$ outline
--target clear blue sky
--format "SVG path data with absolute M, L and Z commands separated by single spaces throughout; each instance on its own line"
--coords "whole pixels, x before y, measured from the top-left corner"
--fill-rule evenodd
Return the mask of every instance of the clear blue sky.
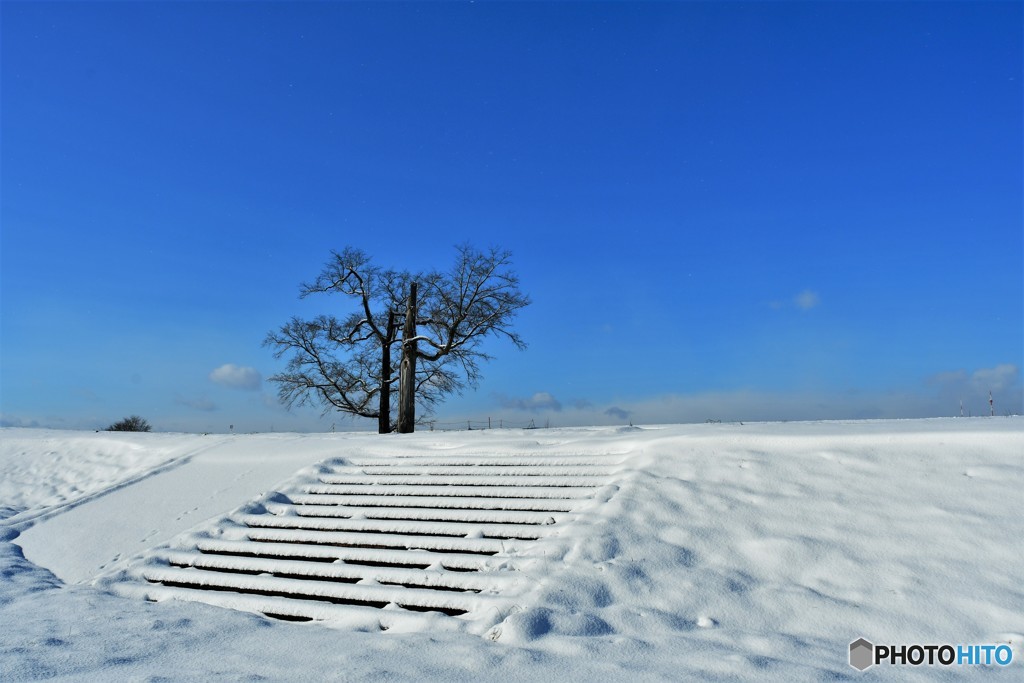
M 96 429 L 136 412 L 162 430 L 325 430 L 375 426 L 279 408 L 267 377 L 283 367 L 260 342 L 292 315 L 344 314 L 351 303 L 339 298 L 297 300 L 299 282 L 315 277 L 332 249 L 359 246 L 386 266 L 417 269 L 448 265 L 456 242 L 508 248 L 533 304 L 518 320 L 528 351 L 497 340 L 485 348 L 495 356 L 478 390 L 447 401 L 437 419 L 531 419 L 552 424 L 936 416 L 987 412 L 990 389 L 998 412 L 1021 412 L 1024 317 L 1022 173 L 1022 4 L 1018 2 L 834 3 L 479 3 L 3 2 L 2 19 L 2 424 Z

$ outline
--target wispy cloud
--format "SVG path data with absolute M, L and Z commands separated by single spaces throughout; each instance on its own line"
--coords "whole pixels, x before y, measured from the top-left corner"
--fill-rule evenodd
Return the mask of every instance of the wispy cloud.
M 821 297 L 816 291 L 809 289 L 805 289 L 789 300 L 773 300 L 767 304 L 773 310 L 786 310 L 794 307 L 803 311 L 809 311 L 821 305 Z
M 261 388 L 262 379 L 261 374 L 252 367 L 240 366 L 228 363 L 217 368 L 210 373 L 209 378 L 214 383 L 230 388 L 248 391 L 257 391 Z
M 1002 364 L 995 367 L 976 370 L 971 376 L 971 383 L 977 391 L 1003 391 L 1018 384 L 1020 377 L 1020 371 L 1017 365 L 1011 364 Z
M 631 412 L 621 408 L 617 406 L 612 406 L 604 411 L 605 415 L 623 420 L 629 419 L 631 415 Z
M 969 373 L 963 369 L 939 373 L 929 378 L 929 383 L 948 389 L 956 389 L 960 391 L 983 392 L 991 391 L 999 392 L 1018 385 L 1020 378 L 1020 368 L 1014 364 L 1001 364 L 991 368 L 981 368 Z
M 988 368 L 942 372 L 914 384 L 875 391 L 855 390 L 783 392 L 744 390 L 662 395 L 617 400 L 614 404 L 580 400 L 570 402 L 559 412 L 559 426 L 611 425 L 630 420 L 635 424 L 698 423 L 708 420 L 735 421 L 774 421 L 797 420 L 950 417 L 958 416 L 962 400 L 965 414 L 989 415 L 988 395 L 992 391 L 995 414 L 1021 414 L 1024 410 L 1024 390 L 1020 368 L 1014 364 L 1001 364 Z M 554 397 L 541 392 L 528 399 L 504 399 L 501 407 L 535 411 Z
M 927 383 L 942 386 L 947 386 L 965 382 L 968 380 L 969 376 L 965 370 L 957 370 L 938 373 L 928 378 Z
M 219 408 L 213 401 L 206 397 L 201 397 L 192 399 L 180 397 L 175 400 L 177 404 L 199 411 L 206 412 L 211 412 L 215 411 Z
M 821 302 L 820 297 L 817 292 L 808 289 L 799 293 L 794 299 L 794 304 L 800 309 L 806 311 L 813 309 L 819 306 Z
M 518 410 L 530 412 L 553 411 L 557 412 L 562 410 L 562 405 L 553 395 L 548 392 L 538 392 L 527 398 L 521 398 L 511 397 L 501 394 L 496 394 L 495 397 L 501 407 L 514 410 Z
M 97 393 L 91 389 L 86 387 L 80 387 L 73 390 L 74 395 L 86 402 L 93 403 L 100 403 L 101 399 Z
M 946 405 L 958 405 L 962 402 L 966 413 L 976 415 L 988 414 L 993 408 L 998 415 L 1006 412 L 1019 413 L 1022 409 L 1022 390 L 1020 368 L 1014 364 L 1001 364 L 993 367 L 976 369 L 972 372 L 962 369 L 939 373 L 930 377 L 927 383 L 936 388 L 937 394 Z M 991 392 L 994 404 L 988 405 L 989 392 Z
M 4 414 L 0 414 L 0 427 L 9 428 L 37 428 L 42 426 L 38 419 L 26 418 Z

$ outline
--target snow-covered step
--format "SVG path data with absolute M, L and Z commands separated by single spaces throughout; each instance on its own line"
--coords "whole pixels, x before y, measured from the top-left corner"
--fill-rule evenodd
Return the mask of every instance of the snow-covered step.
M 147 566 L 140 572 L 147 581 L 174 587 L 190 587 L 211 590 L 230 590 L 241 593 L 286 597 L 292 596 L 310 600 L 320 600 L 344 604 L 359 604 L 383 607 L 392 604 L 407 608 L 427 608 L 446 613 L 463 613 L 492 604 L 501 604 L 500 598 L 490 595 L 412 588 L 396 589 L 390 586 L 353 584 L 303 579 L 292 579 L 261 575 L 257 576 L 218 571 L 208 571 L 192 568 Z
M 484 523 L 549 526 L 567 520 L 566 514 L 562 513 L 539 512 L 516 510 L 476 510 L 440 508 L 434 509 L 394 507 L 390 508 L 372 507 L 367 508 L 350 506 L 340 507 L 317 505 L 297 505 L 270 503 L 265 506 L 274 515 L 296 515 L 304 517 L 323 517 L 353 519 L 381 519 L 466 522 L 471 523 Z
M 341 582 L 364 582 L 411 587 L 452 589 L 452 590 L 493 593 L 505 588 L 523 583 L 525 579 L 522 575 L 514 572 L 494 572 L 486 574 L 455 572 L 438 569 L 428 571 L 404 568 L 371 566 L 334 562 L 330 563 L 274 558 L 256 558 L 177 551 L 168 551 L 159 554 L 159 558 L 171 566 L 254 574 L 262 574 L 335 580 Z
M 591 497 L 593 493 L 591 488 L 545 487 L 532 487 L 509 485 L 481 486 L 423 485 L 401 485 L 351 484 L 343 485 L 321 484 L 302 487 L 309 494 L 341 495 L 410 496 L 465 497 L 490 498 L 574 499 Z
M 571 476 L 557 476 L 542 474 L 523 476 L 510 474 L 502 475 L 483 475 L 467 472 L 462 474 L 394 475 L 368 475 L 359 473 L 345 474 L 325 474 L 318 477 L 322 484 L 347 485 L 359 484 L 384 486 L 429 485 L 441 485 L 457 487 L 468 486 L 505 486 L 591 488 L 600 486 L 607 475 Z
M 202 554 L 222 554 L 244 557 L 297 558 L 327 562 L 342 561 L 351 564 L 374 566 L 417 567 L 422 569 L 437 568 L 463 572 L 492 571 L 509 565 L 508 559 L 476 554 L 444 553 L 433 553 L 425 551 L 410 552 L 406 550 L 367 548 L 354 548 L 308 544 L 262 542 L 222 539 L 201 539 L 196 544 L 196 549 Z
M 363 465 L 333 468 L 332 472 L 339 474 L 348 474 L 358 472 L 368 475 L 407 475 L 450 476 L 481 475 L 508 476 L 561 476 L 584 477 L 602 477 L 609 476 L 615 472 L 614 468 L 602 465 L 580 466 L 549 466 L 537 463 L 530 465 L 494 465 L 467 463 L 429 464 L 405 464 L 377 465 Z
M 544 534 L 540 527 L 532 526 L 469 523 L 463 522 L 431 522 L 408 520 L 359 520 L 316 517 L 302 517 L 295 515 L 243 515 L 233 517 L 234 520 L 253 528 L 277 528 L 334 531 L 369 532 L 455 537 L 536 540 Z
M 516 541 L 484 538 L 473 539 L 444 536 L 421 536 L 372 533 L 340 532 L 294 529 L 250 528 L 246 533 L 249 539 L 254 541 L 287 542 L 354 547 L 419 549 L 445 552 L 452 551 L 494 555 L 498 553 L 504 553 L 516 548 Z
M 347 459 L 345 463 L 362 467 L 404 467 L 408 466 L 473 467 L 486 467 L 499 466 L 524 468 L 537 467 L 581 467 L 600 466 L 613 467 L 621 463 L 622 457 L 618 455 L 590 456 L 549 456 L 537 455 L 521 456 L 454 455 L 450 456 L 416 456 L 376 457 L 358 456 Z
M 319 505 L 369 507 L 408 507 L 429 509 L 448 508 L 482 510 L 518 510 L 556 512 L 569 512 L 575 509 L 581 501 L 573 500 L 515 498 L 489 498 L 410 496 L 342 495 L 310 494 L 297 494 L 288 496 L 291 502 L 298 505 Z
M 433 612 L 422 612 L 347 604 L 337 604 L 321 601 L 237 593 L 196 590 L 192 588 L 179 588 L 144 582 L 119 584 L 116 591 L 125 596 L 151 601 L 174 600 L 186 602 L 199 602 L 213 606 L 265 615 L 273 618 L 294 621 L 317 621 L 350 625 L 354 628 L 367 629 L 375 626 L 383 631 L 393 630 L 457 630 L 461 623 Z

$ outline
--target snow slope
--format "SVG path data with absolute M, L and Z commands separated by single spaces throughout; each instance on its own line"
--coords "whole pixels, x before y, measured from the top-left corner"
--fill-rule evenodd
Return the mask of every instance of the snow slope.
M 997 680 L 1024 680 L 1024 520 L 1024 419 L 979 419 L 490 431 L 459 433 L 217 436 L 100 434 L 10 429 L 0 431 L 0 468 L 5 519 L 0 522 L 0 680 L 212 679 L 339 680 L 549 680 L 769 680 L 877 679 L 958 680 L 989 674 Z M 485 619 L 463 592 L 452 593 L 467 611 L 458 616 L 431 614 L 381 633 L 381 621 L 326 616 L 323 622 L 296 623 L 201 603 L 166 600 L 175 591 L 158 585 L 152 602 L 128 596 L 146 572 L 197 571 L 198 543 L 245 543 L 243 529 L 252 522 L 264 533 L 302 534 L 298 541 L 389 535 L 392 547 L 374 552 L 407 552 L 411 538 L 475 524 L 455 545 L 493 551 L 487 535 L 508 533 L 515 516 L 476 518 L 451 506 L 448 520 L 424 520 L 392 515 L 303 516 L 310 495 L 343 499 L 354 510 L 376 509 L 352 487 L 370 486 L 379 498 L 444 498 L 451 481 L 426 490 L 403 464 L 434 467 L 441 480 L 458 475 L 454 463 L 480 459 L 478 472 L 461 482 L 470 501 L 498 476 L 534 497 L 540 483 L 562 488 L 581 473 L 564 470 L 533 481 L 513 470 L 483 469 L 486 457 L 498 462 L 601 458 L 612 464 L 587 504 L 564 513 L 533 539 L 513 539 L 484 560 L 509 571 L 448 576 L 431 563 L 429 581 L 456 581 L 459 592 L 479 589 L 502 606 Z M 945 667 L 850 669 L 847 645 L 860 636 L 879 643 L 1010 643 L 1015 661 L 1006 669 Z M 388 579 L 424 581 L 392 566 L 372 575 L 342 563 L 321 563 L 333 573 L 391 601 L 397 589 Z M 263 559 L 230 559 L 266 587 Z M 390 461 L 387 484 L 378 477 Z

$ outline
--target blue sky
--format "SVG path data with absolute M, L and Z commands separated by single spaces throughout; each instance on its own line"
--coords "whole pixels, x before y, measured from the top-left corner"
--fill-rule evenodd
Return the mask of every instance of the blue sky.
M 508 248 L 532 305 L 518 318 L 526 352 L 497 339 L 485 348 L 495 356 L 477 390 L 452 398 L 437 412 L 438 421 L 501 419 L 551 425 L 928 416 L 987 413 L 990 389 L 998 412 L 1021 412 L 1024 317 L 1022 170 L 1022 5 L 1018 3 L 57 3 L 2 3 L 2 163 L 0 417 L 4 425 L 97 428 L 136 412 L 162 430 L 247 431 L 374 428 L 313 410 L 283 411 L 267 378 L 283 367 L 260 342 L 292 315 L 344 314 L 351 303 L 337 297 L 297 299 L 299 282 L 314 278 L 334 248 L 361 247 L 381 265 L 413 269 L 447 266 L 459 242 Z

